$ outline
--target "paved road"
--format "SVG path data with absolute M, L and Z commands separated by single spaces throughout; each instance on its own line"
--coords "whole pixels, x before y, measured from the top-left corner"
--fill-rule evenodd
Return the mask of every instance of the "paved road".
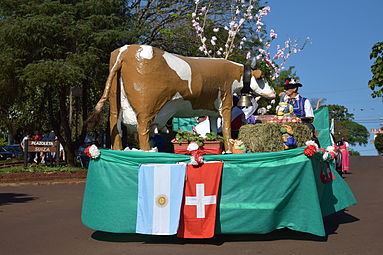
M 24 185 L 0 187 L 0 255 L 12 254 L 41 255 L 50 254 L 88 254 L 93 255 L 104 254 L 108 255 L 121 254 L 208 254 L 212 255 L 239 254 L 308 254 L 312 255 L 319 254 L 354 254 L 373 255 L 383 254 L 383 157 L 351 157 L 351 174 L 345 176 L 359 203 L 345 211 L 326 218 L 325 221 L 328 237 L 320 238 L 310 235 L 287 230 L 276 231 L 266 235 L 222 235 L 209 240 L 187 240 L 170 237 L 149 237 L 137 235 L 104 233 L 91 230 L 81 224 L 80 216 L 84 184 Z

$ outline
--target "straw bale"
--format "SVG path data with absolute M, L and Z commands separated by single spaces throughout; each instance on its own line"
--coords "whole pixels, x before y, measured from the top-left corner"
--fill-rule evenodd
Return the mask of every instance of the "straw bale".
M 285 124 L 291 126 L 294 133 L 294 137 L 297 143 L 297 147 L 305 146 L 306 141 L 312 140 L 311 135 L 311 131 L 305 124 L 299 123 L 266 123 L 262 124 L 250 124 L 242 126 L 239 131 L 238 139 L 244 142 L 247 148 L 247 152 L 273 152 L 285 150 L 284 149 L 282 138 L 282 134 L 280 130 L 281 126 Z

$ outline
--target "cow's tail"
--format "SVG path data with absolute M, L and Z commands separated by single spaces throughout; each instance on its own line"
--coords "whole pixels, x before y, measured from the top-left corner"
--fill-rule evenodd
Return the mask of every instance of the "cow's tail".
M 123 59 L 121 55 L 121 54 L 125 49 L 120 48 L 120 50 L 116 59 L 113 65 L 110 70 L 106 83 L 102 97 L 100 99 L 96 105 L 93 111 L 90 115 L 86 121 L 87 124 L 94 127 L 100 121 L 102 110 L 106 101 L 108 100 L 111 87 L 112 87 L 112 82 L 114 78 L 121 68 Z M 113 55 L 110 57 L 113 58 Z

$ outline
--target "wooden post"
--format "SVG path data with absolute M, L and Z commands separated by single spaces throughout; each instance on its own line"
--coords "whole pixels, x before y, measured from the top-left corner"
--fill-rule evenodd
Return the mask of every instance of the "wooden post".
M 56 140 L 56 163 L 59 164 L 60 157 L 59 153 L 60 155 L 60 142 Z
M 27 166 L 28 160 L 28 143 L 29 139 L 26 139 L 24 143 L 24 168 L 28 167 Z

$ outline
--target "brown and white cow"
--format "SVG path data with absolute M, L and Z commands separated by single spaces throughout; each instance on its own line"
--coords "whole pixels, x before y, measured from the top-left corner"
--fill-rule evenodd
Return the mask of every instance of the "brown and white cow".
M 126 125 L 137 127 L 139 144 L 140 148 L 144 150 L 149 150 L 149 131 L 152 124 L 156 124 L 160 129 L 172 117 L 192 117 L 204 115 L 210 116 L 213 121 L 222 116 L 222 130 L 223 136 L 229 139 L 231 135 L 231 129 L 230 125 L 231 119 L 232 97 L 233 93 L 239 93 L 243 86 L 243 74 L 244 66 L 234 62 L 222 59 L 189 57 L 179 56 L 148 45 L 125 45 L 111 53 L 110 64 L 110 71 L 103 94 L 96 106 L 90 120 L 100 114 L 105 101 L 109 98 L 110 106 L 110 124 L 112 143 L 112 148 L 116 150 L 122 149 L 121 136 L 118 130 L 118 122 L 122 120 Z M 261 77 L 261 71 L 252 71 L 250 86 L 252 90 L 262 96 L 274 99 L 275 91 Z M 225 149 L 230 151 L 230 144 L 225 142 Z

